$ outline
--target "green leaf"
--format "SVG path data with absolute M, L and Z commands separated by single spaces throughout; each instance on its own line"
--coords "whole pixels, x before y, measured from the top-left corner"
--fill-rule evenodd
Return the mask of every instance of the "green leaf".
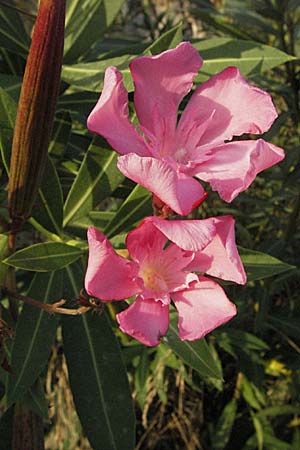
M 4 260 L 4 263 L 19 269 L 41 272 L 46 272 L 56 270 L 66 266 L 77 260 L 83 253 L 81 249 L 77 247 L 58 242 L 46 242 L 32 245 L 16 252 Z
M 215 428 L 212 433 L 211 442 L 211 450 L 223 450 L 226 446 L 230 438 L 231 432 L 235 421 L 237 409 L 237 402 L 235 398 L 233 398 L 227 403 L 222 412 L 219 418 Z
M 33 210 L 33 218 L 48 230 L 59 235 L 61 234 L 63 217 L 63 196 L 60 181 L 53 163 L 49 156 L 47 159 L 46 164 L 41 184 L 41 186 L 38 191 L 38 197 L 36 206 Z
M 276 258 L 267 254 L 240 247 L 237 247 L 242 260 L 245 269 L 247 274 L 248 281 L 258 280 L 270 277 L 278 274 L 284 272 L 295 269 L 295 267 L 283 262 Z
M 131 228 L 132 225 L 138 221 L 151 214 L 152 208 L 150 200 L 151 196 L 151 193 L 141 186 L 137 184 L 133 190 L 127 198 L 122 204 L 111 221 L 106 225 L 104 232 L 108 237 L 114 236 Z
M 295 57 L 287 54 L 275 48 L 252 41 L 226 38 L 215 38 L 201 41 L 193 41 L 192 44 L 199 50 L 200 54 L 204 61 L 204 64 L 195 80 L 197 82 L 202 81 L 210 76 L 219 72 L 229 66 L 237 66 L 245 76 L 253 76 L 262 73 L 288 61 L 295 59 Z
M 0 47 L 3 47 L 12 52 L 21 54 L 26 56 L 29 48 L 30 40 L 26 32 L 22 21 L 18 13 L 13 9 L 1 3 L 0 8 Z
M 176 47 L 182 40 L 182 23 L 180 23 L 175 26 L 163 34 L 155 41 L 148 47 L 147 47 L 143 53 L 145 55 L 153 55 L 161 53 L 163 51 Z
M 67 0 L 64 53 L 64 60 L 67 62 L 74 62 L 80 57 L 84 56 L 90 49 L 93 44 L 101 39 L 109 26 L 111 25 L 115 17 L 123 4 L 124 0 Z
M 57 318 L 35 307 L 25 304 L 18 319 L 11 356 L 11 365 L 14 376 L 8 377 L 7 390 L 7 403 L 10 404 L 21 398 L 29 389 L 34 383 L 47 363 L 53 343 L 55 339 L 57 326 Z M 27 293 L 28 297 L 34 298 L 44 303 L 48 303 L 52 300 L 57 301 L 61 299 L 62 295 L 62 271 L 43 274 L 36 274 Z M 36 390 L 33 390 L 30 395 L 36 398 Z
M 268 344 L 256 336 L 250 333 L 237 329 L 227 328 L 226 331 L 218 332 L 220 331 L 215 331 L 214 333 L 218 340 L 218 344 L 224 347 L 233 347 L 231 348 L 237 347 L 242 349 L 247 352 L 254 351 L 265 351 L 269 350 Z
M 72 123 L 71 117 L 69 111 L 62 111 L 57 113 L 56 112 L 50 144 L 48 150 L 52 157 L 61 158 L 66 148 L 71 133 Z
M 222 372 L 211 352 L 204 338 L 196 341 L 182 341 L 178 336 L 178 331 L 173 319 L 170 322 L 168 333 L 162 340 L 188 365 L 194 369 L 203 377 L 208 377 L 215 378 L 222 381 Z
M 20 91 L 22 83 L 22 78 L 19 76 L 9 74 L 1 73 L 0 74 L 0 85 L 11 98 L 17 103 L 19 98 Z
M 106 68 L 110 66 L 115 66 L 123 73 L 123 80 L 125 87 L 128 91 L 133 91 L 133 83 L 129 68 L 130 61 L 137 55 L 127 54 L 120 56 L 87 63 L 82 63 L 71 65 L 64 65 L 62 71 L 62 79 L 69 84 L 78 88 L 93 92 L 99 93 L 102 89 L 103 85 L 104 75 Z
M 13 129 L 14 127 L 17 110 L 17 105 L 15 101 L 13 99 L 4 89 L 0 88 L 0 129 L 4 128 L 7 129 Z M 1 12 L 1 7 L 0 10 Z
M 70 111 L 74 111 L 79 113 L 86 117 L 87 117 L 90 112 L 96 103 L 99 97 L 99 90 L 95 93 L 93 92 L 81 91 L 83 92 L 77 92 L 70 94 L 65 94 L 59 97 L 57 107 L 59 109 Z
M 133 90 L 133 82 L 129 68 L 129 64 L 133 58 L 139 56 L 134 50 L 132 52 L 118 56 L 111 57 L 91 62 L 70 65 L 64 64 L 62 72 L 62 79 L 73 86 L 85 90 L 99 93 L 102 89 L 103 85 L 104 74 L 107 67 L 111 66 L 115 66 L 122 72 L 124 85 L 129 92 Z M 144 50 L 143 54 L 152 55 L 176 46 L 182 39 L 182 25 L 179 24 L 165 33 L 157 40 Z
M 70 318 L 65 318 L 62 323 L 64 352 L 66 356 L 71 388 L 77 412 L 84 430 L 94 450 L 134 450 L 134 428 L 135 422 L 132 402 L 125 368 L 122 360 L 120 348 L 107 319 L 104 314 L 100 316 L 89 312 L 81 316 Z M 71 296 L 77 296 L 83 282 L 83 274 L 68 267 L 66 273 L 65 286 Z
M 64 214 L 64 226 L 85 215 L 91 211 L 99 202 L 112 194 L 112 193 L 124 178 L 116 166 L 117 154 L 111 151 L 92 144 L 89 148 L 82 163 L 78 174 L 72 186 L 65 203 Z

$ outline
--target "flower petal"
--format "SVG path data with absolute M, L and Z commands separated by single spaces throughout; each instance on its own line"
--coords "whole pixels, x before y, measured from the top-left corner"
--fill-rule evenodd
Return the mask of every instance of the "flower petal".
M 149 217 L 143 222 L 150 222 L 166 236 L 171 241 L 184 250 L 192 251 L 194 252 L 202 249 L 208 245 L 212 240 L 216 232 L 214 218 L 212 218 L 201 220 L 165 220 L 158 217 Z
M 140 157 L 132 153 L 118 158 L 117 164 L 120 171 L 127 177 L 140 184 L 153 193 L 169 206 L 172 210 L 181 215 L 186 215 L 205 198 L 205 192 L 200 183 L 193 178 L 181 173 L 178 173 L 165 162 L 161 160 L 149 157 Z
M 223 144 L 211 150 L 211 155 L 210 159 L 198 165 L 195 169 L 194 175 L 200 179 L 209 182 L 213 190 L 218 192 L 221 198 L 229 203 L 241 192 L 248 188 L 255 178 L 257 174 L 284 159 L 284 151 L 280 148 L 261 139 L 257 140 L 237 141 Z
M 197 50 L 188 42 L 183 42 L 174 49 L 171 49 L 154 56 L 144 56 L 136 58 L 131 62 L 130 67 L 135 86 L 134 101 L 137 115 L 142 126 L 146 127 L 157 139 L 160 143 L 162 147 L 169 146 L 175 131 L 177 120 L 177 112 L 179 104 L 185 95 L 189 92 L 192 87 L 193 80 L 202 64 L 202 60 Z
M 89 254 L 88 265 L 85 280 L 85 288 L 88 294 L 96 297 L 104 301 L 125 299 L 139 292 L 140 288 L 134 280 L 137 276 L 138 270 L 137 264 L 122 257 L 116 254 L 107 238 L 99 231 L 93 227 L 89 227 L 88 232 Z
M 208 333 L 229 320 L 236 314 L 236 308 L 234 304 L 230 302 L 222 288 L 214 281 L 204 277 L 199 277 L 199 282 L 188 290 L 177 292 L 171 295 L 179 314 L 179 319 L 178 323 L 180 340 L 194 340 L 202 338 Z
M 116 317 L 122 331 L 138 340 L 144 344 L 150 346 L 157 346 L 160 342 L 160 337 L 167 333 L 169 322 L 169 307 L 162 305 L 162 303 L 153 299 L 143 299 L 138 296 L 134 303 L 124 311 L 116 315 Z
M 202 250 L 196 253 L 194 259 L 185 270 L 197 271 L 202 272 L 207 274 L 224 280 L 233 281 L 239 284 L 246 284 L 246 275 L 236 247 L 234 225 L 234 219 L 230 216 L 225 216 L 221 217 L 212 218 L 216 227 L 216 233 L 211 242 Z
M 185 127 L 189 124 L 195 121 L 204 122 L 214 113 L 213 121 L 207 129 L 201 139 L 201 144 L 205 144 L 209 142 L 216 141 L 220 142 L 231 139 L 234 136 L 238 136 L 244 133 L 261 134 L 268 130 L 277 117 L 277 113 L 269 94 L 260 89 L 248 84 L 236 67 L 229 67 L 224 70 L 199 86 L 196 90 L 184 111 L 179 124 L 179 130 Z
M 140 262 L 144 260 L 147 254 L 154 254 L 161 253 L 167 241 L 166 236 L 148 220 L 146 218 L 139 226 L 128 233 L 126 239 L 126 246 L 132 259 Z
M 98 134 L 106 138 L 109 143 L 115 150 L 121 154 L 126 154 L 130 152 L 134 152 L 140 155 L 148 155 L 150 154 L 146 143 L 142 137 L 136 130 L 128 118 L 128 94 L 122 82 L 122 74 L 114 67 L 108 67 L 105 73 L 104 84 L 102 93 L 96 105 L 90 114 L 87 121 L 87 126 L 90 131 Z

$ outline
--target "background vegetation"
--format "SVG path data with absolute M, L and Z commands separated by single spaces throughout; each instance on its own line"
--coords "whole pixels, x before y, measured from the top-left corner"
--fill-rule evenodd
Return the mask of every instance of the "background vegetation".
M 236 218 L 237 238 L 249 280 L 246 287 L 227 285 L 226 289 L 238 308 L 238 316 L 227 325 L 210 334 L 207 339 L 191 343 L 181 343 L 176 336 L 176 325 L 172 325 L 167 336 L 157 348 L 147 348 L 121 334 L 115 325 L 114 316 L 120 304 L 111 304 L 103 314 L 90 313 L 75 317 L 53 316 L 25 304 L 16 324 L 12 319 L 5 294 L 1 301 L 0 450 L 11 449 L 15 403 L 21 404 L 44 419 L 46 449 L 124 450 L 133 448 L 133 418 L 129 392 L 133 394 L 136 419 L 136 450 L 202 449 L 207 450 L 300 450 L 300 333 L 299 270 L 300 150 L 299 146 L 300 88 L 300 8 L 298 0 L 184 0 L 180 1 L 128 0 L 67 0 L 64 62 L 60 92 L 47 165 L 33 213 L 18 235 L 17 251 L 8 257 L 5 253 L 9 220 L 7 209 L 7 185 L 13 126 L 24 69 L 37 8 L 37 1 L 0 1 L 0 70 L 1 224 L 0 244 L 3 256 L 0 268 L 1 283 L 3 287 L 8 266 L 16 269 L 18 292 L 46 303 L 66 299 L 67 307 L 74 308 L 82 287 L 87 250 L 85 238 L 87 225 L 93 224 L 104 231 L 118 249 L 124 247 L 124 236 L 139 220 L 152 213 L 150 194 L 126 179 L 116 170 L 116 156 L 102 139 L 92 137 L 86 130 L 86 117 L 98 98 L 106 66 L 115 65 L 122 70 L 131 102 L 133 98 L 128 64 L 133 57 L 143 53 L 154 54 L 174 46 L 183 39 L 191 40 L 206 62 L 196 80 L 197 84 L 230 65 L 237 65 L 249 80 L 271 93 L 279 113 L 279 118 L 265 137 L 286 150 L 286 158 L 281 164 L 260 174 L 250 188 L 228 206 L 211 192 L 206 202 L 192 215 L 199 218 L 230 213 Z M 105 441 L 110 433 L 115 444 Z M 129 377 L 130 392 L 127 385 L 125 369 Z

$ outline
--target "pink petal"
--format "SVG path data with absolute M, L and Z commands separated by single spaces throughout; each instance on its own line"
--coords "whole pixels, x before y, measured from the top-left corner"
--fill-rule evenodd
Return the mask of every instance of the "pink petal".
M 260 89 L 248 84 L 236 67 L 229 67 L 220 73 L 212 77 L 201 85 L 195 92 L 185 109 L 179 124 L 179 129 L 187 126 L 194 121 L 205 122 L 214 112 L 214 119 L 206 131 L 201 140 L 201 144 L 217 140 L 219 142 L 230 139 L 234 136 L 238 136 L 244 133 L 261 134 L 268 130 L 277 117 L 277 113 L 269 94 Z
M 193 80 L 202 64 L 202 60 L 199 55 L 198 51 L 188 42 L 183 42 L 174 49 L 168 50 L 157 55 L 153 56 L 144 56 L 136 58 L 131 62 L 130 67 L 135 87 L 134 100 L 135 106 L 140 123 L 150 131 L 159 141 L 163 148 L 170 145 L 176 127 L 178 106 L 185 95 L 189 92 L 192 87 Z
M 193 274 L 188 274 L 183 270 L 194 259 L 194 253 L 189 251 L 185 251 L 174 244 L 170 244 L 165 248 L 168 238 L 151 223 L 148 217 L 135 229 L 128 234 L 126 240 L 126 245 L 132 258 L 138 262 L 140 268 L 139 273 L 139 277 L 144 280 L 143 290 L 141 294 L 144 298 L 155 298 L 165 304 L 170 304 L 169 292 L 176 290 L 187 288 L 191 282 L 198 278 Z
M 236 314 L 236 308 L 234 304 L 230 302 L 222 288 L 214 281 L 204 277 L 199 277 L 199 282 L 190 289 L 172 294 L 172 298 L 179 313 L 179 320 L 178 324 L 179 330 L 179 337 L 183 340 L 194 340 L 202 338 L 208 333 L 229 320 Z
M 89 227 L 88 232 L 89 253 L 88 264 L 85 280 L 85 288 L 88 294 L 96 297 L 104 301 L 125 299 L 139 292 L 140 288 L 134 280 L 137 276 L 138 270 L 138 266 L 133 262 L 123 258 L 115 253 L 110 243 L 104 235 L 94 227 Z
M 182 173 L 178 173 L 165 162 L 161 160 L 149 157 L 140 157 L 132 153 L 118 158 L 117 164 L 120 171 L 127 177 L 140 184 L 153 193 L 177 213 L 181 215 L 186 215 L 205 198 L 205 192 L 200 183 L 193 178 Z
M 149 221 L 146 218 L 139 226 L 128 233 L 126 239 L 126 246 L 132 259 L 140 262 L 144 260 L 147 254 L 156 254 L 161 252 L 163 248 L 167 241 L 166 236 L 161 232 Z
M 158 217 L 148 217 L 144 222 L 150 222 L 166 236 L 169 240 L 173 242 L 179 247 L 185 250 L 192 251 L 194 252 L 202 249 L 208 245 L 212 240 L 215 235 L 216 231 L 214 220 L 214 218 L 211 218 L 203 220 L 165 220 Z
M 186 269 L 187 270 L 202 272 L 207 274 L 224 280 L 233 281 L 239 284 L 246 284 L 246 275 L 236 247 L 234 225 L 234 219 L 230 216 L 225 216 L 221 217 L 212 218 L 216 227 L 216 233 L 211 242 L 202 250 L 196 253 L 194 260 L 189 265 Z
M 151 346 L 157 346 L 160 342 L 160 337 L 166 334 L 169 323 L 169 306 L 163 306 L 161 302 L 157 302 L 152 299 L 143 299 L 138 296 L 134 303 L 127 309 L 116 316 L 121 330 L 146 345 Z
M 140 155 L 146 155 L 150 154 L 147 145 L 143 139 L 138 133 L 128 118 L 128 95 L 122 81 L 122 74 L 114 67 L 108 67 L 105 73 L 104 84 L 102 93 L 96 105 L 90 114 L 87 121 L 87 126 L 90 131 L 106 138 L 109 143 L 115 150 L 121 154 L 126 154 L 130 152 L 134 152 Z
M 260 140 L 236 141 L 220 145 L 211 150 L 211 158 L 196 167 L 194 174 L 197 178 L 209 182 L 213 190 L 218 192 L 221 198 L 229 203 L 241 192 L 248 188 L 255 178 L 257 174 L 264 170 L 281 161 L 284 157 L 284 151 L 280 148 L 261 139 Z

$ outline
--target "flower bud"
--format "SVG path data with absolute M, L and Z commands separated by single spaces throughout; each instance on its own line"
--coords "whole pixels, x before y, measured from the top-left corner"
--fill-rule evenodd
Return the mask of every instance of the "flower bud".
M 16 232 L 25 220 L 30 217 L 45 165 L 48 147 L 51 135 L 56 103 L 59 91 L 64 39 L 65 0 L 41 0 L 33 34 L 31 45 L 27 61 L 19 102 L 12 147 L 10 170 L 9 190 L 8 195 L 10 216 L 12 220 L 12 232 Z

